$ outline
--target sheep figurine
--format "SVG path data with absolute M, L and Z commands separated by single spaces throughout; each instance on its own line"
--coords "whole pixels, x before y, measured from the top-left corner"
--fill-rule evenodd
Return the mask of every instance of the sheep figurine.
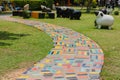
M 51 9 L 43 5 L 41 5 L 41 8 L 42 12 L 51 12 Z
M 107 10 L 104 8 L 99 10 L 99 11 L 104 12 L 102 13 L 107 14 Z
M 106 26 L 109 28 L 107 29 L 111 29 L 114 22 L 114 18 L 110 15 L 107 15 L 100 11 L 96 11 L 95 14 L 97 16 L 95 21 L 95 25 L 99 30 L 103 25 L 103 27 Z
M 111 5 L 107 6 L 106 10 L 107 12 L 107 14 L 112 14 L 113 9 Z
M 106 6 L 106 8 L 99 9 L 100 12 L 101 10 L 104 14 L 108 14 L 108 15 L 112 14 L 113 8 L 111 5 L 107 5 L 109 6 Z
M 77 10 L 73 10 L 70 17 L 71 21 L 72 19 L 79 20 L 81 16 L 81 11 Z

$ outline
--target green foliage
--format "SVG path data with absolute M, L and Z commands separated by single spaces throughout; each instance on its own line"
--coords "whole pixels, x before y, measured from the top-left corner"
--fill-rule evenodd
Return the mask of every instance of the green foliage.
M 23 11 L 23 18 L 30 18 L 30 11 L 26 10 L 28 11 Z
M 40 10 L 40 6 L 41 4 L 51 8 L 53 3 L 54 3 L 54 0 L 34 0 L 36 1 L 32 0 L 22 0 L 24 1 L 20 0 L 22 1 L 18 0 L 14 0 L 13 3 L 14 1 L 15 5 L 23 8 L 25 4 L 29 4 L 30 6 L 30 10 Z
M 18 6 L 23 8 L 25 4 L 29 4 L 30 6 L 30 10 L 39 10 L 40 9 L 41 1 L 34 1 L 26 0 L 24 1 L 14 1 L 15 6 Z
M 18 7 L 22 7 L 26 4 L 22 1 L 18 1 L 16 0 L 12 2 L 15 4 L 15 7 L 20 6 Z
M 30 10 L 40 10 L 40 5 L 43 3 L 40 1 L 29 1 L 28 3 L 30 6 Z
M 74 0 L 74 2 L 80 4 L 81 2 L 86 4 L 82 5 L 87 7 L 87 11 L 85 12 L 90 12 L 91 8 L 91 7 L 96 8 L 97 4 L 96 0 Z
M 95 8 L 96 8 L 97 4 L 96 0 L 92 0 L 92 7 Z
M 52 8 L 52 4 L 54 3 L 54 0 L 45 0 L 46 2 L 46 6 Z
M 82 1 L 80 0 L 74 0 L 75 3 L 80 3 Z
M 90 4 L 92 5 L 90 6 L 96 6 L 97 4 L 96 0 L 74 0 L 74 2 L 79 4 L 81 2 L 85 3 L 84 7 L 85 6 L 86 6 Z
M 115 15 L 119 15 L 119 11 L 115 11 L 114 14 Z

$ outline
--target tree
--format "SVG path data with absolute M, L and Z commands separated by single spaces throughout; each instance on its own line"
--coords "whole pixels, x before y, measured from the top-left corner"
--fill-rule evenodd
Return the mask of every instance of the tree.
M 80 3 L 82 1 L 80 0 L 74 0 L 75 3 Z
M 87 11 L 85 12 L 89 13 L 91 9 L 92 0 L 87 0 L 88 4 L 87 2 Z
M 96 0 L 74 0 L 74 2 L 79 4 L 82 3 L 82 5 L 86 6 L 87 7 L 86 12 L 88 12 L 89 13 L 91 9 L 91 6 L 95 5 L 94 6 L 97 4 Z

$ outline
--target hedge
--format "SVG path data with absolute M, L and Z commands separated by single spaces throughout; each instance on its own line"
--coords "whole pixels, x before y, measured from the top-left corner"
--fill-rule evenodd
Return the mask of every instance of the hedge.
M 14 0 L 13 2 L 15 6 L 15 7 L 19 7 L 23 8 L 25 4 L 29 4 L 30 6 L 30 10 L 40 10 L 40 5 L 44 5 L 50 8 L 52 8 L 52 4 L 54 3 L 54 0 L 20 0 L 22 1 L 18 0 Z

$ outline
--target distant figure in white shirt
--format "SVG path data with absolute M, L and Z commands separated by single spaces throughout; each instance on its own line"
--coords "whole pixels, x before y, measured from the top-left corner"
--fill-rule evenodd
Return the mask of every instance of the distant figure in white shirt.
M 118 0 L 118 7 L 120 11 L 120 0 Z
M 2 10 L 3 8 L 4 7 L 0 5 L 0 13 Z

